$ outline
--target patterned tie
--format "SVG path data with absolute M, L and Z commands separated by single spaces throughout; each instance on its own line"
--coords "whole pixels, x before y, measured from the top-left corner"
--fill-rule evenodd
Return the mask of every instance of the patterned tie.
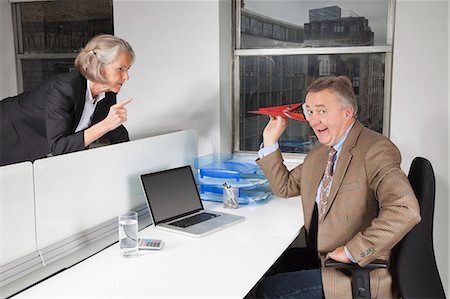
M 336 151 L 333 146 L 332 148 L 331 146 L 330 151 L 328 157 L 327 164 L 325 170 L 321 188 L 320 191 L 320 195 L 319 218 L 319 222 L 321 222 L 322 221 L 325 214 L 326 208 L 328 201 L 328 197 L 330 192 L 333 175 L 334 158 L 336 153 Z

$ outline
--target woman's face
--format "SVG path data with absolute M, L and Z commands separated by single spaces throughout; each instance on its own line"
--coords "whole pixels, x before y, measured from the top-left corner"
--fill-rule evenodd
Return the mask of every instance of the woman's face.
M 131 66 L 132 58 L 130 54 L 126 52 L 121 52 L 118 56 L 116 60 L 110 64 L 105 66 L 103 70 L 106 79 L 106 83 L 103 83 L 107 89 L 107 91 L 111 91 L 115 93 L 118 93 L 125 81 L 129 79 L 128 71 Z

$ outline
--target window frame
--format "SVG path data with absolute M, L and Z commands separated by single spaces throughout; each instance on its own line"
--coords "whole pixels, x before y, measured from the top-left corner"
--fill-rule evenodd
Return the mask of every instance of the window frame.
M 21 8 L 20 3 L 33 2 L 41 2 L 54 1 L 52 0 L 9 0 L 11 5 L 12 18 L 13 26 L 13 30 L 15 53 L 17 88 L 17 92 L 21 94 L 24 90 L 23 71 L 23 66 L 22 62 L 25 60 L 50 59 L 71 59 L 75 60 L 75 59 L 79 53 L 78 52 L 56 53 L 24 53 L 23 37 Z M 113 30 L 114 33 L 114 27 Z
M 384 97 L 383 118 L 383 135 L 389 137 L 390 133 L 391 97 L 393 50 L 395 11 L 396 0 L 388 0 L 388 8 L 386 45 L 380 46 L 335 47 L 301 48 L 270 48 L 248 49 L 241 49 L 241 0 L 232 0 L 233 26 L 233 89 L 232 93 L 233 97 L 233 137 L 232 135 L 233 146 L 232 151 L 236 153 L 247 153 L 254 154 L 254 151 L 250 151 L 240 150 L 240 120 L 239 116 L 240 86 L 240 57 L 251 56 L 290 55 L 351 54 L 362 54 L 385 53 L 385 59 Z M 291 153 L 283 153 L 284 157 L 296 159 L 304 158 L 307 154 Z
M 23 82 L 23 72 L 22 61 L 29 59 L 66 59 L 68 58 L 75 59 L 78 53 L 53 53 L 49 54 L 45 53 L 39 53 L 25 54 L 23 48 L 22 24 L 21 13 L 21 6 L 15 4 L 23 2 L 31 2 L 33 1 L 11 1 L 12 17 L 13 24 L 14 24 L 13 28 L 15 51 L 16 71 L 17 85 L 18 93 L 22 93 L 24 89 Z M 38 2 L 39 0 L 35 1 L 32 2 Z

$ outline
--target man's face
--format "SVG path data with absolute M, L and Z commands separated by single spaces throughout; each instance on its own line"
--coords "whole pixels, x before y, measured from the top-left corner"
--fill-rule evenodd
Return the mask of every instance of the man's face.
M 306 97 L 305 104 L 307 115 L 307 120 L 317 136 L 320 143 L 327 146 L 333 146 L 345 132 L 350 125 L 352 124 L 353 120 L 352 116 L 353 112 L 353 107 L 348 107 L 344 108 L 339 102 L 335 94 L 329 89 L 316 92 L 309 92 Z

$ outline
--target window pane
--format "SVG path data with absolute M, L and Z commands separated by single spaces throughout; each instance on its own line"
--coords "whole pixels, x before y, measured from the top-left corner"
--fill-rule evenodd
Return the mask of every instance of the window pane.
M 18 53 L 70 53 L 77 52 L 95 35 L 99 33 L 113 33 L 112 10 L 112 2 L 109 0 L 98 0 L 94 1 L 90 0 L 58 0 L 60 1 L 29 2 L 19 3 L 20 7 L 20 15 L 22 30 L 20 38 L 22 48 Z
M 13 3 L 13 10 L 16 17 L 15 22 L 18 45 L 16 52 L 21 68 L 17 72 L 22 75 L 21 85 L 19 91 L 27 91 L 40 84 L 43 80 L 52 75 L 72 70 L 76 55 L 94 35 L 104 33 L 113 34 L 113 9 L 111 0 L 60 0 L 56 1 L 42 1 Z
M 345 75 L 352 81 L 357 98 L 359 111 L 358 118 L 363 125 L 381 133 L 383 121 L 384 95 L 384 68 L 385 54 L 381 53 L 369 54 L 302 55 L 282 56 L 244 56 L 240 58 L 240 101 L 239 130 L 240 150 L 247 151 L 257 151 L 261 142 L 262 132 L 268 121 L 268 117 L 263 115 L 256 115 L 247 112 L 263 107 L 304 102 L 307 86 L 318 77 L 332 75 Z M 306 153 L 318 142 L 308 123 L 294 120 L 288 120 L 288 126 L 280 141 L 282 152 Z
M 30 90 L 39 85 L 43 81 L 47 78 L 55 74 L 67 72 L 74 69 L 74 59 L 26 59 L 22 61 L 23 78 L 24 90 L 26 91 Z
M 388 5 L 388 0 L 340 1 L 269 0 L 243 0 L 243 5 L 241 12 L 241 49 L 260 48 L 305 47 L 326 47 L 386 45 Z

